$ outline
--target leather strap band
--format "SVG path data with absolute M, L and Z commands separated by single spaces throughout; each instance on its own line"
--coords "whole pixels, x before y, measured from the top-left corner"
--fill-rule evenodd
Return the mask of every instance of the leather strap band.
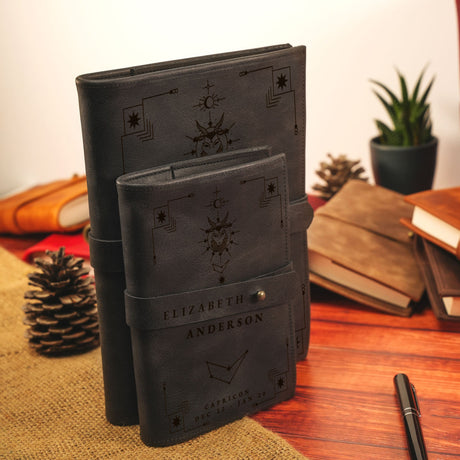
M 88 239 L 90 251 L 90 262 L 92 267 L 96 270 L 107 272 L 123 272 L 124 268 L 122 246 L 121 240 L 102 240 L 93 237 L 90 230 L 88 235 Z
M 290 233 L 292 234 L 301 232 L 305 232 L 310 225 L 313 218 L 313 210 L 311 206 L 308 201 L 307 195 L 298 200 L 289 203 L 289 208 L 288 213 L 290 224 Z
M 275 306 L 287 304 L 294 289 L 296 274 L 289 265 L 289 271 L 270 275 L 241 282 L 199 290 L 149 298 L 143 298 L 132 296 L 125 291 L 126 320 L 130 327 L 146 330 L 156 330 L 196 323 L 212 319 L 220 318 Z

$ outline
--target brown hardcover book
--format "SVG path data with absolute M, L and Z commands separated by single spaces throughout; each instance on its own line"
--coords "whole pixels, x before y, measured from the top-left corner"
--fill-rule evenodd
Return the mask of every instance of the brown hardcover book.
M 404 218 L 400 221 L 407 227 L 417 234 L 455 255 L 460 260 L 460 187 L 455 187 L 436 190 L 429 190 L 405 196 L 406 201 L 414 206 L 413 215 L 409 218 Z
M 412 206 L 404 202 L 403 195 L 393 191 L 358 180 L 351 180 L 330 200 L 323 206 L 317 209 L 308 233 L 309 243 L 310 277 L 311 281 L 338 293 L 380 310 L 403 316 L 410 316 L 414 303 L 419 301 L 424 291 L 424 283 L 412 249 L 412 244 L 407 231 L 399 222 L 400 217 L 411 216 Z
M 89 217 L 86 176 L 75 176 L 69 179 L 64 179 L 45 184 L 38 185 L 27 190 L 0 200 L 0 233 L 24 234 L 29 233 L 70 232 L 83 228 L 89 221 Z
M 437 318 L 442 319 L 456 320 L 460 321 L 460 263 L 455 256 L 435 245 L 423 238 L 416 235 L 414 241 L 416 256 L 424 278 L 429 300 L 433 310 Z

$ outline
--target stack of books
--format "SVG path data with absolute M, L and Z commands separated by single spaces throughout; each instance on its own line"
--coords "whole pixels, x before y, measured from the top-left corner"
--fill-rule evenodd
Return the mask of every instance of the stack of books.
M 411 219 L 401 218 L 401 223 L 415 233 L 414 243 L 416 258 L 421 270 L 424 279 L 429 300 L 435 315 L 440 319 L 460 320 L 460 187 L 425 191 L 410 195 L 404 199 L 415 207 Z
M 308 232 L 309 246 L 310 278 L 312 282 L 366 305 L 389 313 L 409 317 L 422 298 L 426 286 L 430 302 L 437 317 L 444 319 L 460 319 L 460 188 L 428 191 L 406 196 L 379 186 L 351 179 L 332 199 L 315 211 L 315 216 Z
M 424 292 L 424 283 L 412 247 L 412 241 L 407 231 L 399 221 L 401 217 L 411 218 L 412 206 L 404 201 L 404 196 L 396 192 L 358 180 L 350 180 L 325 204 L 316 210 L 313 221 L 308 231 L 308 240 L 310 271 L 310 280 L 314 283 L 371 307 L 390 313 L 403 316 L 410 316 L 415 305 L 419 302 Z

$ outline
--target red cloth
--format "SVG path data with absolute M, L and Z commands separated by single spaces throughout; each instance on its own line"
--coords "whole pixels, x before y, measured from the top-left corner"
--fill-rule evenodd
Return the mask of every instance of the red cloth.
M 326 203 L 326 201 L 318 196 L 316 195 L 308 195 L 308 200 L 310 205 L 312 206 L 313 210 L 315 210 L 319 207 Z
M 23 260 L 29 263 L 32 263 L 34 258 L 44 254 L 46 250 L 56 251 L 64 245 L 66 254 L 71 254 L 77 257 L 81 257 L 89 261 L 89 246 L 82 233 L 80 232 L 76 234 L 52 234 L 25 250 L 22 256 Z

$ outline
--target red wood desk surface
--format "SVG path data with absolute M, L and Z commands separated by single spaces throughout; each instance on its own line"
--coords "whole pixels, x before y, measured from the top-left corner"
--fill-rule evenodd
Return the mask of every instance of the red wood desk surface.
M 313 285 L 311 295 L 311 339 L 307 359 L 297 364 L 297 390 L 294 398 L 253 416 L 264 426 L 278 433 L 311 460 L 328 459 L 334 460 L 347 459 L 409 459 L 404 429 L 393 386 L 393 378 L 396 373 L 405 372 L 416 387 L 422 415 L 421 423 L 430 460 L 460 458 L 460 323 L 438 321 L 429 308 L 409 318 L 396 317 L 375 311 Z M 0 236 L 0 244 L 19 256 L 24 249 L 36 241 L 33 237 L 20 238 Z

